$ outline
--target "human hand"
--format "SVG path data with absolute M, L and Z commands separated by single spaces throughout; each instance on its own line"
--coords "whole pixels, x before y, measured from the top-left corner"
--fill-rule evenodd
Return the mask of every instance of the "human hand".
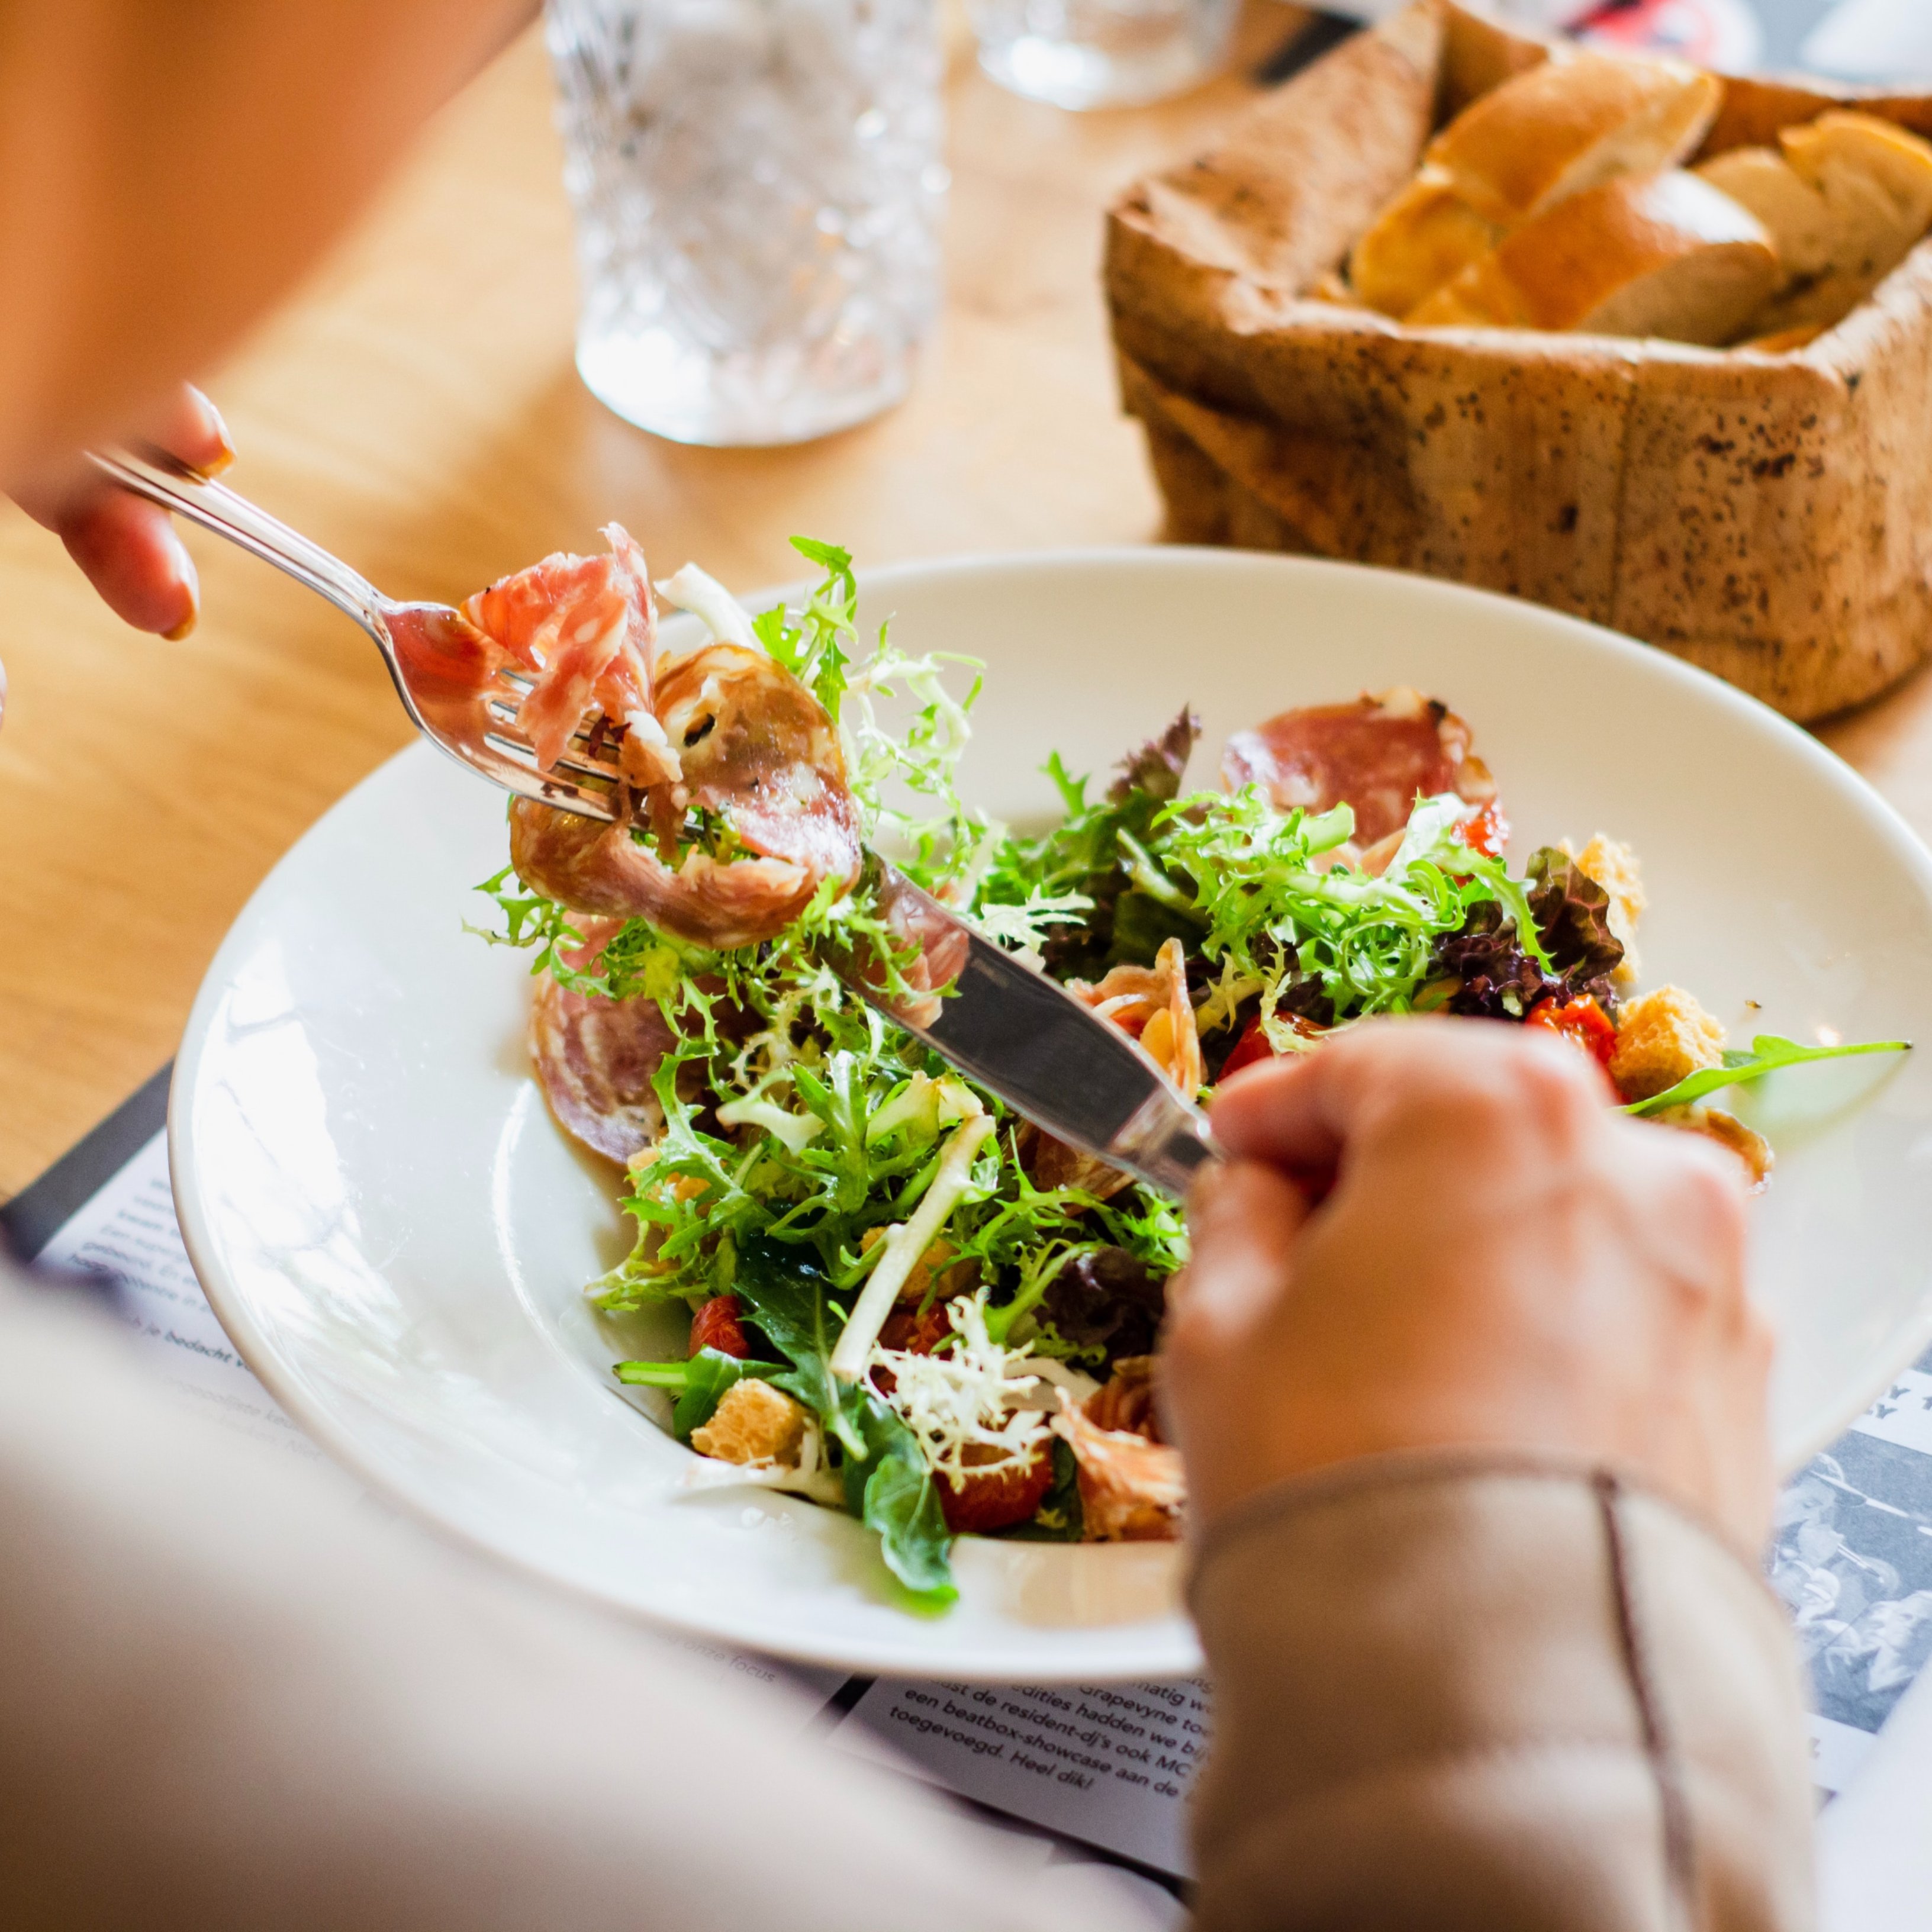
M 16 490 L 16 499 L 28 514 L 56 533 L 110 608 L 130 626 L 177 640 L 191 632 L 198 614 L 198 574 L 166 512 L 113 485 L 88 467 L 70 464 Z M 183 384 L 155 419 L 142 426 L 146 437 L 206 474 L 217 473 L 233 458 L 225 426 L 214 405 L 200 391 Z
M 1193 1259 L 1174 1286 L 1164 1345 L 1165 1403 L 1188 1468 L 1191 1509 L 1203 1523 L 1268 1484 L 1376 1452 L 1468 1447 L 1568 1454 L 1617 1467 L 1700 1510 L 1748 1549 L 1767 1532 L 1773 1487 L 1765 1412 L 1772 1331 L 1745 1295 L 1744 1177 L 1732 1157 L 1702 1138 L 1628 1120 L 1606 1106 L 1598 1072 L 1564 1042 L 1526 1030 L 1465 1020 L 1401 1020 L 1354 1028 L 1309 1054 L 1245 1070 L 1220 1091 L 1213 1120 L 1232 1160 L 1204 1173 L 1189 1205 Z

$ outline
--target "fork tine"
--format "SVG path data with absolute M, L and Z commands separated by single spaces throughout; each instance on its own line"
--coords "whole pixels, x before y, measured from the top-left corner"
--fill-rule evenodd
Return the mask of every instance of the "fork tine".
M 566 770 L 583 778 L 614 787 L 622 781 L 620 769 L 614 760 L 599 755 L 598 729 L 596 725 L 587 731 L 581 728 L 574 733 L 564 753 L 556 761 L 554 769 Z M 489 740 L 498 748 L 529 761 L 532 770 L 536 769 L 535 750 L 520 730 L 518 710 L 501 698 L 488 699 L 489 710 L 501 728 L 489 732 Z M 610 741 L 607 734 L 602 742 L 608 745 Z
M 614 760 L 599 758 L 598 754 L 608 746 L 614 749 L 625 735 L 624 728 L 600 712 L 588 729 L 580 724 L 568 740 L 572 746 L 582 748 L 582 754 L 571 761 L 574 769 L 615 784 L 622 776 Z M 526 739 L 520 728 L 520 706 L 534 686 L 535 680 L 518 665 L 499 667 L 494 680 L 502 688 L 486 693 L 485 702 L 491 713 L 506 730 Z
M 590 761 L 572 754 L 568 748 L 549 770 L 567 770 L 580 777 L 614 787 L 621 782 L 622 774 L 615 765 Z M 536 751 L 526 737 L 509 730 L 492 730 L 487 734 L 488 742 L 506 753 L 529 764 L 532 770 L 537 770 Z

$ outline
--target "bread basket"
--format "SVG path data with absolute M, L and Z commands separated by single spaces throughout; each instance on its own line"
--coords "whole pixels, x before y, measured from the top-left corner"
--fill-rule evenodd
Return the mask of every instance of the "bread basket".
M 1525 597 L 1630 633 L 1714 671 L 1801 721 L 1814 719 L 1873 696 L 1932 653 L 1932 242 L 1922 243 L 1842 322 L 1792 352 L 1514 328 L 1414 328 L 1320 293 L 1379 209 L 1412 175 L 1432 130 L 1504 80 L 1546 58 L 1546 47 L 1444 0 L 1426 0 L 1352 39 L 1252 110 L 1214 153 L 1133 186 L 1110 212 L 1105 275 L 1126 409 L 1143 422 L 1173 539 L 1285 550 L 1426 572 Z M 1700 158 L 1762 142 L 1840 103 L 1839 98 L 1788 86 L 1729 79 Z M 1932 133 L 1932 97 L 1869 97 L 1858 107 L 1922 134 Z

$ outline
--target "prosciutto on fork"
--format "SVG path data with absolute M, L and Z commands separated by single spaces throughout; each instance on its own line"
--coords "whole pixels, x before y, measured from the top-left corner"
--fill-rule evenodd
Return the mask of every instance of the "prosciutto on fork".
M 848 885 L 860 871 L 861 836 L 837 730 L 814 694 L 761 650 L 742 642 L 716 641 L 672 658 L 659 650 L 650 580 L 636 544 L 614 524 L 608 557 L 552 556 L 471 598 L 464 614 L 534 682 L 518 714 L 542 769 L 550 769 L 585 726 L 615 748 L 631 810 L 610 825 L 520 797 L 512 806 L 512 860 L 524 882 L 573 910 L 612 920 L 641 918 L 675 939 L 719 950 L 773 938 L 804 910 L 828 877 Z
M 628 532 L 614 522 L 602 532 L 611 546 L 610 555 L 594 558 L 556 553 L 472 596 L 463 606 L 464 615 L 534 682 L 518 709 L 518 728 L 531 742 L 541 769 L 553 767 L 588 714 L 601 714 L 619 740 L 619 769 L 639 791 L 675 776 L 675 762 L 664 759 L 650 707 L 652 665 L 656 649 L 655 611 L 644 560 Z

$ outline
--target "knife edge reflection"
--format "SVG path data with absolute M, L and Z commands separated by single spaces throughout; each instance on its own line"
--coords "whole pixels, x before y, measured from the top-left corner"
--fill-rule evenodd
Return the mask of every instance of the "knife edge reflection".
M 832 959 L 841 975 L 873 1006 L 1038 1126 L 1168 1195 L 1182 1196 L 1196 1169 L 1218 1155 L 1205 1115 L 1177 1089 L 1138 1044 L 1055 982 L 1002 950 L 880 857 L 868 852 L 861 890 L 871 892 L 898 955 L 892 985 L 881 963 L 844 952 Z

